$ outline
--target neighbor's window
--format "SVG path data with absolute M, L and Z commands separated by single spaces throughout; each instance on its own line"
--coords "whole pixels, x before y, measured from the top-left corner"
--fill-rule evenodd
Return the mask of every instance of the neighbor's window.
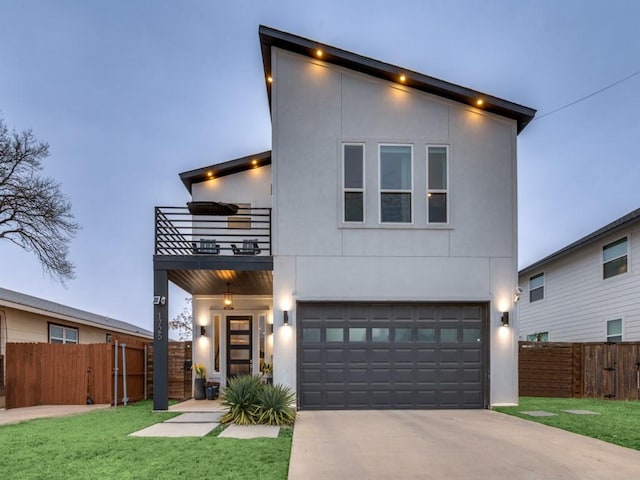
M 605 279 L 627 272 L 627 237 L 621 239 L 604 246 L 603 249 L 603 278 Z
M 412 223 L 412 145 L 380 145 L 379 149 L 380 179 L 380 223 Z
M 76 344 L 78 343 L 78 329 L 76 328 L 67 327 L 58 325 L 50 324 L 49 327 L 49 343 Z
M 427 170 L 427 199 L 428 197 L 427 220 L 428 223 L 448 223 L 448 146 L 427 146 L 427 159 L 428 163 Z
M 540 273 L 540 274 L 530 277 L 529 282 L 529 289 L 530 303 L 540 300 L 544 299 L 544 273 Z
M 527 335 L 526 340 L 530 342 L 548 342 L 549 340 L 549 332 L 545 331 L 546 332 L 540 332 Z
M 607 321 L 607 329 L 606 342 L 618 342 L 622 341 L 622 319 L 617 319 L 613 320 Z
M 344 210 L 344 222 L 364 222 L 364 145 L 360 144 L 345 144 L 343 147 L 343 188 Z

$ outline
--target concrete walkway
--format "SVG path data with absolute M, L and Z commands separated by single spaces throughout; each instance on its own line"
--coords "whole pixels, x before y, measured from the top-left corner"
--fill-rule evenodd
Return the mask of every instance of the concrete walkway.
M 609 480 L 637 478 L 640 467 L 640 452 L 488 410 L 466 410 L 446 411 L 301 411 L 295 424 L 288 480 L 341 479 L 361 478 L 366 479 L 456 479 L 493 480 L 542 479 Z
M 0 425 L 13 424 L 38 418 L 57 417 L 89 412 L 95 410 L 109 408 L 110 404 L 98 404 L 94 405 L 52 405 L 38 406 L 0 410 Z

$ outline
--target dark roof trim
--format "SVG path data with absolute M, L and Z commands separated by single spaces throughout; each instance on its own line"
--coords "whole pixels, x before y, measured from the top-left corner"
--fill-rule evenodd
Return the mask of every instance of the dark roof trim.
M 237 173 L 251 169 L 260 167 L 271 164 L 271 150 L 260 153 L 197 169 L 181 173 L 179 175 L 182 181 L 190 193 L 192 192 L 192 184 Z
M 319 48 L 323 53 L 321 60 L 369 75 L 413 88 L 461 103 L 485 110 L 517 121 L 517 130 L 519 134 L 535 116 L 536 110 L 501 99 L 487 94 L 393 65 L 350 52 L 328 45 L 261 25 L 259 31 L 266 85 L 270 106 L 271 104 L 271 87 L 268 79 L 271 74 L 271 48 L 276 47 L 313 58 L 317 58 L 315 53 Z M 479 98 L 485 103 L 479 108 L 476 103 Z M 400 83 L 399 76 L 404 74 L 406 81 Z
M 519 275 L 530 273 L 557 259 L 575 251 L 583 247 L 601 239 L 606 236 L 610 235 L 626 228 L 640 221 L 640 208 L 639 208 L 619 218 L 613 222 L 601 228 L 569 245 L 534 263 L 519 271 Z

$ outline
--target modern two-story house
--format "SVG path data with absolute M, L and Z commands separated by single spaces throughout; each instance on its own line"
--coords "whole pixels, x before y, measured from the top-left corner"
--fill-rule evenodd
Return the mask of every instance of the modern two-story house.
M 565 342 L 599 342 L 640 341 L 640 276 L 637 266 L 637 260 L 640 255 L 640 209 L 639 208 L 523 269 L 519 272 L 520 286 L 523 292 L 522 298 L 518 305 L 520 320 L 520 336 L 522 340 Z
M 212 379 L 259 372 L 265 362 L 273 365 L 274 382 L 292 387 L 300 409 L 429 408 L 476 408 L 517 403 L 517 320 L 513 304 L 517 283 L 516 138 L 536 114 L 533 109 L 454 84 L 261 25 L 259 35 L 272 122 L 272 150 L 181 173 L 180 178 L 193 197 L 187 207 L 157 207 L 154 265 L 154 409 L 166 409 L 167 316 L 169 280 L 193 294 L 194 361 L 204 362 Z

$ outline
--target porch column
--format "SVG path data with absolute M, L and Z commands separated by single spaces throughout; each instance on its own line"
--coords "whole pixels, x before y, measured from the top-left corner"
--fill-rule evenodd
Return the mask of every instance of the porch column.
M 154 333 L 153 366 L 153 410 L 168 410 L 168 296 L 168 274 L 167 270 L 158 270 L 154 269 L 154 314 L 153 329 Z

